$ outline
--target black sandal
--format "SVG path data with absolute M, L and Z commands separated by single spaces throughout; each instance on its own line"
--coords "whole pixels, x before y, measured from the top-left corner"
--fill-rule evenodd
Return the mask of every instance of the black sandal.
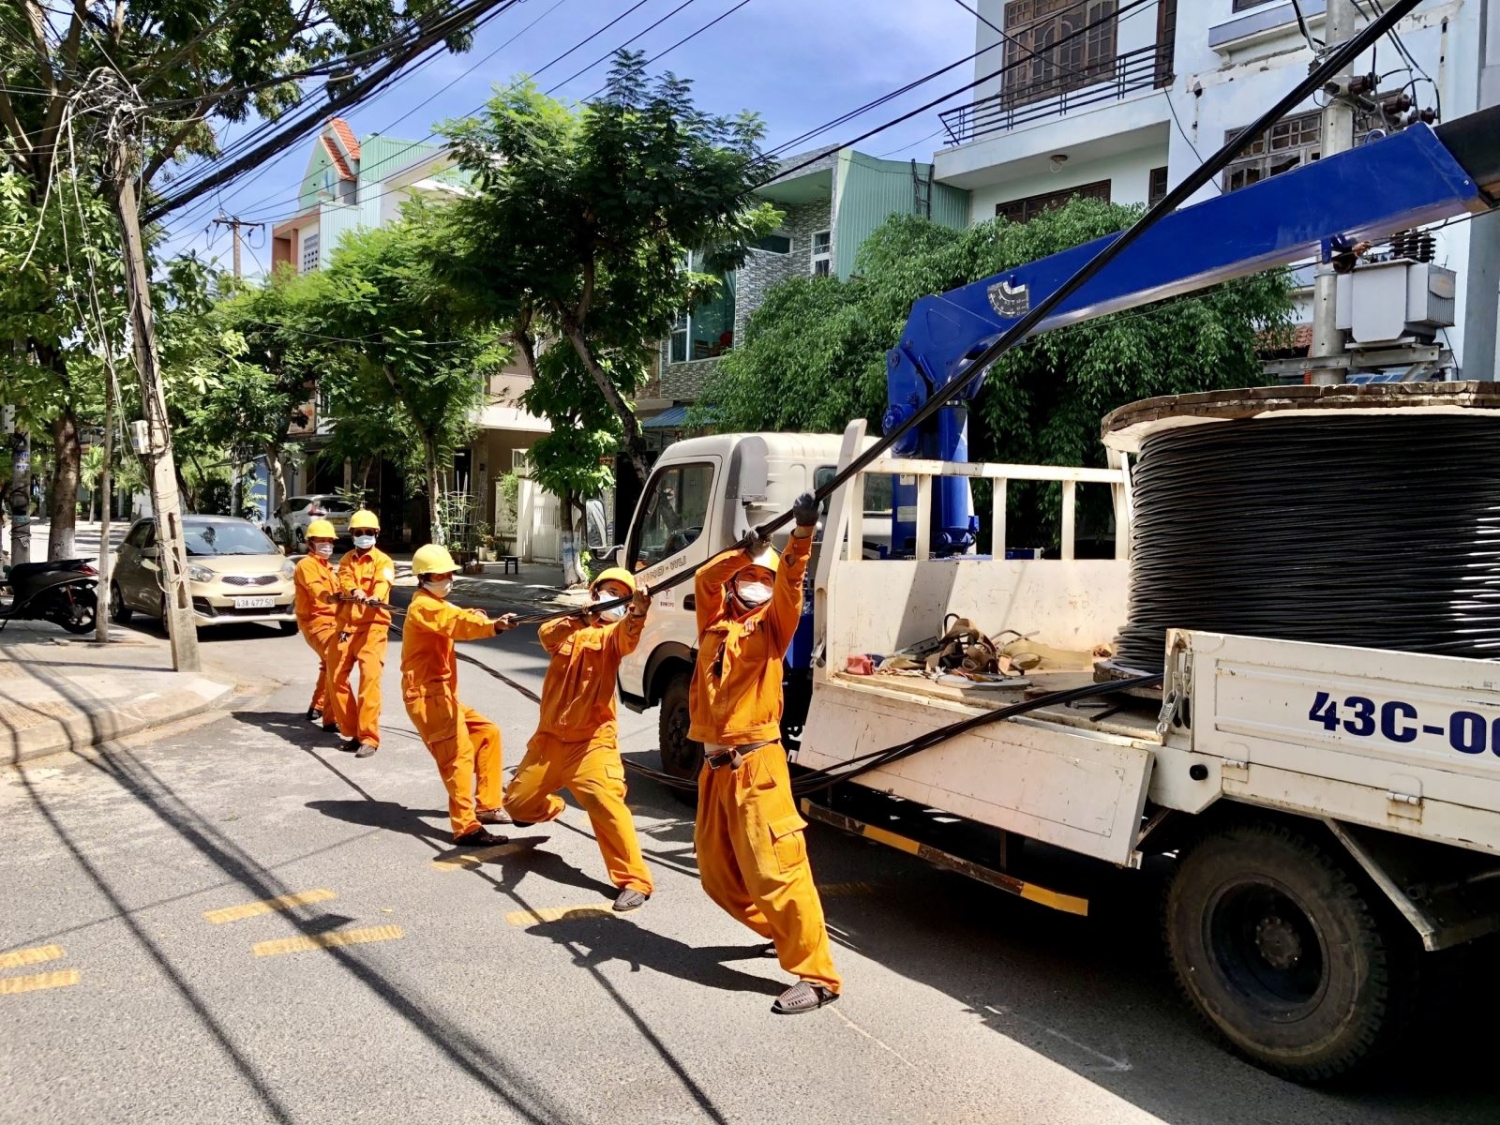
M 773 1004 L 772 1011 L 776 1014 L 802 1014 L 816 1010 L 833 1002 L 838 998 L 838 994 L 825 986 L 801 980 L 782 993 Z

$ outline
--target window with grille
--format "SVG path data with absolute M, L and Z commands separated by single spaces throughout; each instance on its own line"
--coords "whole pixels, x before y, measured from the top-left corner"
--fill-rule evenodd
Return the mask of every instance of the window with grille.
M 1003 102 L 1008 106 L 1018 106 L 1040 101 L 1099 82 L 1112 74 L 1117 54 L 1117 0 L 1010 0 L 1004 10 L 1004 31 L 1006 40 Z
M 829 276 L 831 272 L 831 231 L 824 230 L 813 234 L 811 242 L 811 271 L 814 276 Z
M 1290 117 L 1278 122 L 1251 143 L 1237 160 L 1225 169 L 1223 181 L 1224 190 L 1232 192 L 1319 159 L 1321 146 L 1321 111 L 1314 111 Z M 1235 138 L 1243 130 L 1233 130 L 1226 133 L 1226 142 Z
M 317 270 L 319 266 L 319 234 L 315 232 L 303 233 L 301 240 L 301 272 L 309 272 Z
M 997 204 L 995 214 L 1011 222 L 1025 223 L 1046 212 L 1064 206 L 1073 198 L 1094 199 L 1109 203 L 1111 196 L 1111 180 L 1103 180 L 1055 192 L 1041 194 Z
M 1151 169 L 1149 183 L 1148 206 L 1153 206 L 1166 196 L 1168 189 L 1168 167 L 1159 167 Z

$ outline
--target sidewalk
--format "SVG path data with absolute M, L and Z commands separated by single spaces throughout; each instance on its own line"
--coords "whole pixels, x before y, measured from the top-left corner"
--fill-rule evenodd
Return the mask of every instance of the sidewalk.
M 12 764 L 63 750 L 79 749 L 184 718 L 219 705 L 233 693 L 232 685 L 204 676 L 171 672 L 170 650 L 165 640 L 116 629 L 108 646 L 97 645 L 91 638 L 72 638 L 46 623 L 16 621 L 0 633 L 0 764 Z

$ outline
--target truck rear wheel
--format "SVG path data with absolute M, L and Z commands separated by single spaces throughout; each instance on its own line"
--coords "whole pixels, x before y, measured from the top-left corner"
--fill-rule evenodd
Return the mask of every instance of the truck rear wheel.
M 1227 827 L 1202 838 L 1181 856 L 1167 895 L 1164 925 L 1172 964 L 1182 990 L 1209 1025 L 1237 1051 L 1271 1072 L 1300 1083 L 1328 1080 L 1369 1064 L 1390 1047 L 1402 1028 L 1414 994 L 1410 940 L 1382 902 L 1372 902 L 1336 853 L 1289 827 L 1269 822 L 1248 822 Z
M 659 710 L 659 751 L 663 772 L 696 785 L 697 777 L 703 766 L 703 745 L 687 737 L 690 728 L 689 699 L 690 672 L 683 668 L 672 673 L 663 693 Z M 696 805 L 696 789 L 671 788 L 670 792 L 679 800 L 688 805 Z

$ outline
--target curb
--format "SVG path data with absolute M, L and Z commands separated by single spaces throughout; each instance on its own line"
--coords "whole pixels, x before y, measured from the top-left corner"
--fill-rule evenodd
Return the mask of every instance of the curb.
M 193 676 L 173 686 L 173 697 L 182 700 L 182 705 L 156 710 L 136 704 L 95 713 L 77 713 L 17 732 L 8 732 L 4 747 L 0 747 L 0 764 L 14 765 L 40 757 L 99 744 L 179 721 L 212 709 L 233 695 L 236 688 L 202 676 Z

